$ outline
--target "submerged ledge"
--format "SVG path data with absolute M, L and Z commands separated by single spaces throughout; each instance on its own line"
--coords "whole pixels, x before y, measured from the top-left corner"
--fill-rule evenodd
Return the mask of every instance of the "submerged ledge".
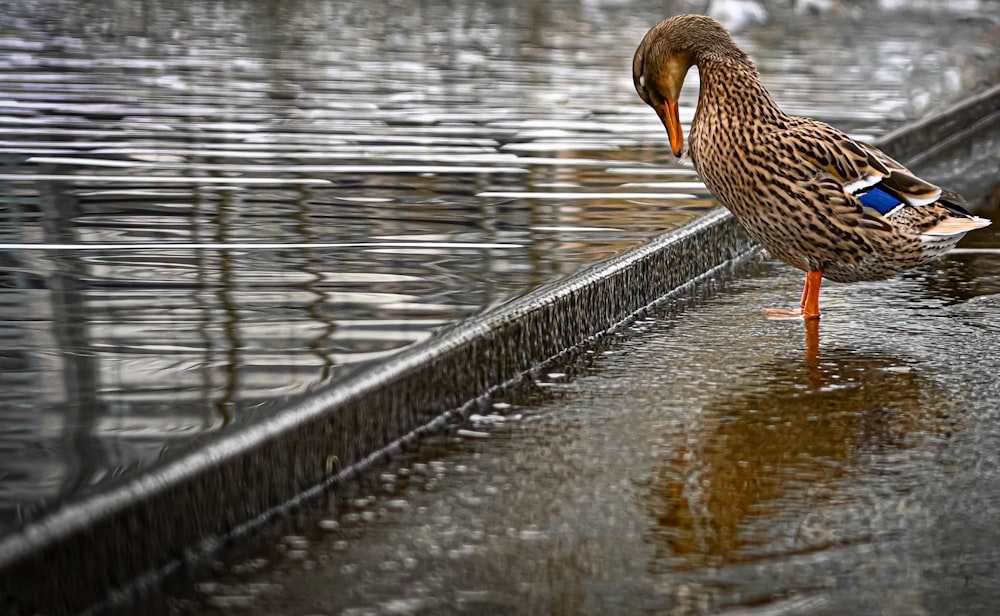
M 685 228 L 663 235 L 567 279 L 535 291 L 494 310 L 466 320 L 374 366 L 357 371 L 263 421 L 236 427 L 197 448 L 100 494 L 70 504 L 0 540 L 0 606 L 4 611 L 53 614 L 103 610 L 128 602 L 130 595 L 214 551 L 226 540 L 243 535 L 303 500 L 321 494 L 422 432 L 439 426 L 452 414 L 549 359 L 619 325 L 668 294 L 751 253 L 755 245 L 727 211 L 715 210 Z M 904 161 L 931 156 L 1000 111 L 999 85 L 930 117 L 893 131 L 874 143 Z

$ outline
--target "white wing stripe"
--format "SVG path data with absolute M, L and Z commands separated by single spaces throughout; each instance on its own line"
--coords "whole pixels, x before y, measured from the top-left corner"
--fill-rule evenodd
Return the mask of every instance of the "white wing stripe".
M 849 194 L 853 195 L 860 190 L 871 186 L 877 183 L 883 179 L 881 176 L 878 176 L 869 174 L 864 176 L 859 179 L 844 185 L 844 190 Z

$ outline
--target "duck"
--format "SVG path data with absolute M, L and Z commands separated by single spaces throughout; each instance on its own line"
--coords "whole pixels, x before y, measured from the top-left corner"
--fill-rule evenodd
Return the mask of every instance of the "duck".
M 679 158 L 688 156 L 710 192 L 771 255 L 807 274 L 798 309 L 771 309 L 767 313 L 774 318 L 819 319 L 821 281 L 848 282 L 883 280 L 941 258 L 968 232 L 989 225 L 991 221 L 966 211 L 961 197 L 919 177 L 884 152 L 818 120 L 785 114 L 765 87 L 753 62 L 718 21 L 705 15 L 679 15 L 660 22 L 647 32 L 633 56 L 633 83 L 639 97 L 655 111 L 666 130 L 672 154 Z M 701 86 L 686 151 L 678 104 L 684 79 L 692 65 L 698 68 Z

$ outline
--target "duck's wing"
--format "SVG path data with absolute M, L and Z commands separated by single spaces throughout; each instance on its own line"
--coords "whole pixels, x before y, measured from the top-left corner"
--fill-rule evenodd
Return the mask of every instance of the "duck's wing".
M 892 227 L 887 220 L 908 206 L 920 208 L 934 204 L 945 209 L 934 208 L 926 212 L 926 224 L 919 225 L 923 234 L 958 234 L 990 224 L 988 220 L 971 215 L 963 206 L 964 201 L 960 197 L 918 177 L 903 165 L 874 146 L 857 141 L 827 124 L 806 118 L 791 118 L 786 127 L 774 135 L 798 156 L 840 184 L 841 190 L 848 196 L 847 203 L 854 204 L 859 223 L 867 227 L 888 230 Z
M 893 174 L 893 169 L 885 159 L 827 124 L 805 118 L 792 117 L 779 129 L 765 136 L 780 167 L 786 164 L 792 168 L 801 168 L 804 163 L 806 173 L 814 178 L 810 187 L 814 193 L 809 195 L 810 207 L 825 211 L 828 218 L 832 216 L 848 227 L 861 226 L 882 232 L 892 232 L 892 226 L 884 216 L 901 202 L 887 191 L 873 190 Z M 870 195 L 866 202 L 861 200 L 861 195 Z
M 841 131 L 821 122 L 805 118 L 792 118 L 785 131 L 786 138 L 796 143 L 797 154 L 841 182 L 846 193 L 858 197 L 877 191 L 871 198 L 871 206 L 862 199 L 863 204 L 876 210 L 885 215 L 889 210 L 884 208 L 887 200 L 881 197 L 885 195 L 895 198 L 896 202 L 915 206 L 925 205 L 935 202 L 942 194 L 941 188 L 916 176 L 903 165 L 875 147 L 855 140 Z
M 868 144 L 851 140 L 872 158 L 877 161 L 888 170 L 889 174 L 874 183 L 879 189 L 896 197 L 906 204 L 916 206 L 925 205 L 936 202 L 945 193 L 941 188 L 916 176 L 906 167 L 877 148 Z M 952 197 L 962 200 L 956 194 Z
M 873 186 L 872 190 L 882 191 L 899 200 L 904 205 L 918 206 L 934 204 L 938 206 L 936 216 L 929 213 L 921 216 L 921 236 L 950 236 L 961 235 L 975 229 L 987 226 L 992 222 L 988 219 L 976 216 L 967 210 L 965 200 L 961 195 L 938 187 L 916 176 L 907 168 L 873 146 L 863 143 L 858 143 L 870 154 L 880 159 L 890 171 L 889 175 Z M 863 202 L 871 195 L 870 191 L 859 198 Z

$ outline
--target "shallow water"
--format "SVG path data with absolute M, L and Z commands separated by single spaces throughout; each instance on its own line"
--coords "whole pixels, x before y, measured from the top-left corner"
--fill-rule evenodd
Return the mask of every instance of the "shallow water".
M 58 505 L 128 476 L 226 426 L 269 412 L 335 377 L 344 366 L 378 360 L 426 338 L 441 326 L 493 306 L 691 220 L 712 204 L 689 168 L 669 160 L 661 127 L 633 93 L 628 66 L 635 44 L 648 27 L 667 13 L 662 3 L 517 3 L 221 2 L 14 2 L 0 8 L 0 312 L 4 348 L 0 355 L 0 529 L 11 529 Z M 888 35 L 877 23 L 853 17 L 793 18 L 741 37 L 788 110 L 826 118 L 859 133 L 874 134 L 953 100 L 989 75 L 996 28 L 987 22 L 946 14 L 908 16 Z M 804 22 L 816 36 L 798 36 Z
M 358 482 L 274 546 L 233 564 L 169 603 L 173 614 L 637 614 L 993 614 L 1000 603 L 1000 534 L 997 529 L 1000 387 L 994 368 L 1000 333 L 1000 233 L 995 226 L 970 237 L 969 250 L 892 281 L 825 287 L 817 350 L 811 347 L 801 321 L 768 321 L 762 309 L 797 302 L 803 276 L 793 269 L 759 257 L 733 276 L 702 283 L 569 360 L 544 367 L 519 388 Z

